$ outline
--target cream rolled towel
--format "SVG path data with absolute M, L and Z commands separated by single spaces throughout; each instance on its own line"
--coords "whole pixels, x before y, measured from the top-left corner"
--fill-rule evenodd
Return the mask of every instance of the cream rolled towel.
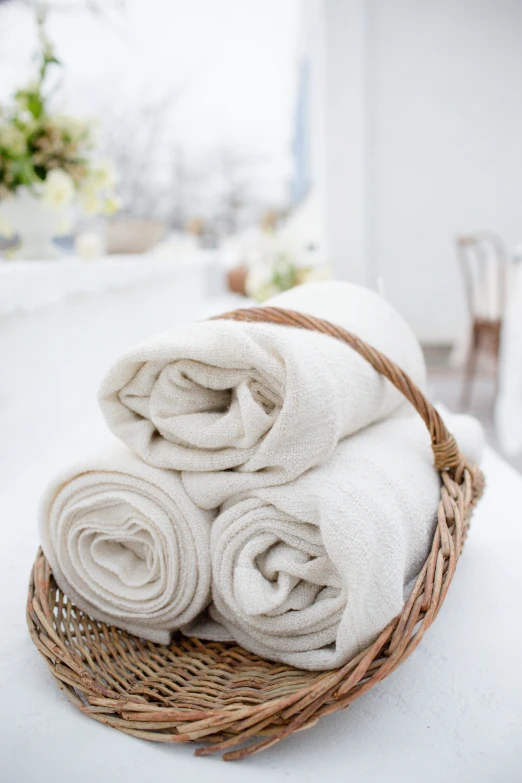
M 188 497 L 178 474 L 149 466 L 117 442 L 104 451 L 68 468 L 52 482 L 42 498 L 39 513 L 39 528 L 41 544 L 59 587 L 77 606 L 95 618 L 156 642 L 168 644 L 171 631 L 189 622 L 209 603 L 211 579 L 209 541 L 210 527 L 215 514 L 198 508 Z
M 213 579 L 213 604 L 210 609 L 212 619 L 223 626 L 238 643 L 255 654 L 306 669 L 319 670 L 339 667 L 372 641 L 402 609 L 411 580 L 418 574 L 431 548 L 440 496 L 440 477 L 435 471 L 428 433 L 419 416 L 393 417 L 340 442 L 330 463 L 311 470 L 287 485 L 255 490 L 236 502 L 230 501 L 212 525 L 211 540 Z M 446 417 L 451 429 L 470 461 L 479 463 L 484 438 L 479 424 L 468 416 Z
M 134 348 L 117 360 L 103 381 L 98 398 L 110 430 L 146 461 L 156 466 L 185 471 L 184 482 L 191 497 L 202 507 L 213 508 L 237 493 L 256 487 L 287 483 L 310 468 L 329 460 L 339 440 L 389 415 L 405 402 L 401 394 L 349 346 L 330 336 L 281 325 L 240 323 L 226 320 L 196 323 L 170 330 Z M 399 364 L 422 389 L 425 383 L 425 366 L 420 346 L 407 324 L 387 302 L 368 289 L 344 281 L 306 284 L 280 295 L 266 303 L 330 320 L 357 334 Z

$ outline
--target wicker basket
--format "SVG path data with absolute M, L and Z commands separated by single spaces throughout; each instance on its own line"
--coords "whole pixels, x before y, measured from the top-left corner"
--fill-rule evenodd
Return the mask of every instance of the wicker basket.
M 410 655 L 434 620 L 444 600 L 460 556 L 473 507 L 483 488 L 483 477 L 479 470 L 466 464 L 436 410 L 398 367 L 358 338 L 329 323 L 291 311 L 269 308 L 241 310 L 220 317 L 251 321 L 266 321 L 323 332 L 345 341 L 394 384 L 418 410 L 431 435 L 435 464 L 442 478 L 437 526 L 431 550 L 400 616 L 396 617 L 373 643 L 340 669 L 326 672 L 309 672 L 266 661 L 233 644 L 206 643 L 176 634 L 168 647 L 154 644 L 94 620 L 75 607 L 58 588 L 43 552 L 38 552 L 29 588 L 27 618 L 30 634 L 60 688 L 85 715 L 134 736 L 155 741 L 173 743 L 194 741 L 209 744 L 196 750 L 196 756 L 225 750 L 225 760 L 239 759 L 269 747 L 294 732 L 312 727 L 321 717 L 344 708 L 393 671 Z

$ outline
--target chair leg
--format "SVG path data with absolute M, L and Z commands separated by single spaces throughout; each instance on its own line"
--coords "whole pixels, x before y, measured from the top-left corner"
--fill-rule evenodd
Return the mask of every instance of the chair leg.
M 475 375 L 477 358 L 479 347 L 479 335 L 475 323 L 472 328 L 472 334 L 464 374 L 464 380 L 461 398 L 461 409 L 465 411 L 468 410 L 471 402 L 471 398 L 472 386 Z
M 501 321 L 496 326 L 494 337 L 495 376 L 494 381 L 494 396 L 492 406 L 493 412 L 500 389 L 500 359 L 501 337 Z

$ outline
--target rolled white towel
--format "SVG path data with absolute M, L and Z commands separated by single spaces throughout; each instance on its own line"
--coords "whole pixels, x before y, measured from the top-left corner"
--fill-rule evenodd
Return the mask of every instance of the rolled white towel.
M 262 323 L 241 323 L 223 320 L 191 324 L 161 334 L 127 352 L 115 362 L 102 383 L 98 398 L 110 430 L 147 462 L 157 466 L 185 471 L 184 482 L 191 497 L 202 507 L 213 508 L 237 493 L 256 487 L 283 484 L 330 458 L 338 441 L 375 421 L 381 420 L 405 404 L 402 395 L 350 347 L 333 337 L 286 326 Z M 422 389 L 425 383 L 425 366 L 420 346 L 406 323 L 388 303 L 368 289 L 345 282 L 323 282 L 300 286 L 265 303 L 327 319 L 357 334 L 399 364 Z
M 434 467 L 428 432 L 418 414 L 392 417 L 340 442 L 332 459 L 325 465 L 312 469 L 287 485 L 250 491 L 243 499 L 229 501 L 212 526 L 213 601 L 209 613 L 240 645 L 262 656 L 306 669 L 317 670 L 339 667 L 376 638 L 382 629 L 401 611 L 412 579 L 419 573 L 432 543 L 440 494 L 440 478 Z M 464 431 L 466 455 L 471 462 L 479 463 L 484 437 L 479 423 L 467 416 L 445 417 L 458 442 L 459 434 Z
M 42 498 L 39 514 L 39 527 L 41 543 L 58 585 L 75 604 L 94 618 L 156 642 L 168 644 L 171 631 L 191 621 L 209 603 L 211 582 L 209 540 L 211 522 L 215 514 L 198 508 L 188 497 L 178 474 L 148 466 L 121 444 L 117 443 L 106 450 L 67 469 L 53 481 Z

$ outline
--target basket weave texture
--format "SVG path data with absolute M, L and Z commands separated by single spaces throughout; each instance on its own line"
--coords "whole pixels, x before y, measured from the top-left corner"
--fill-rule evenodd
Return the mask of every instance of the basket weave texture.
M 483 489 L 483 476 L 477 468 L 466 463 L 438 413 L 408 377 L 390 360 L 355 336 L 330 323 L 297 312 L 275 308 L 251 308 L 219 316 L 242 321 L 269 322 L 323 332 L 346 342 L 403 393 L 423 418 L 431 437 L 435 465 L 441 476 L 441 496 L 438 508 L 438 521 L 431 550 L 402 611 L 369 646 L 341 668 L 326 672 L 308 672 L 262 659 L 233 644 L 205 642 L 175 634 L 169 647 L 155 644 L 94 620 L 74 606 L 59 589 L 44 554 L 39 550 L 32 572 L 27 605 L 27 620 L 31 638 L 46 661 L 59 689 L 87 716 L 139 738 L 168 743 L 193 742 L 208 743 L 195 751 L 198 756 L 225 750 L 224 760 L 237 760 L 270 747 L 296 731 L 310 728 L 323 716 L 344 708 L 397 668 L 410 655 L 436 617 L 445 598 L 463 546 L 473 508 Z

